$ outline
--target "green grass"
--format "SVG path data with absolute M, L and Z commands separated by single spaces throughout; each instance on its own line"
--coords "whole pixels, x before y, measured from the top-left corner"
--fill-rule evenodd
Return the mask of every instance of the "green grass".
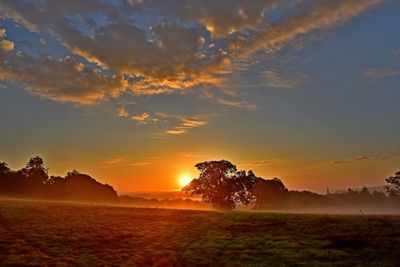
M 396 266 L 400 257 L 400 216 L 341 216 L 235 212 L 227 213 L 196 211 L 134 208 L 54 203 L 0 200 L 0 265 L 30 265 L 35 266 L 52 265 L 83 265 L 90 266 L 99 265 L 180 266 L 209 265 L 228 266 L 288 266 L 306 265 L 311 266 Z

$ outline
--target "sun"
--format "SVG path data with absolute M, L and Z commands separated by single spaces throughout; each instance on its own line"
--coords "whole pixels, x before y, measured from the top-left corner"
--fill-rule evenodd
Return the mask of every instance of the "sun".
M 182 174 L 179 178 L 179 180 L 178 181 L 180 186 L 183 187 L 187 185 L 191 182 L 192 178 L 190 178 L 190 176 L 186 174 Z

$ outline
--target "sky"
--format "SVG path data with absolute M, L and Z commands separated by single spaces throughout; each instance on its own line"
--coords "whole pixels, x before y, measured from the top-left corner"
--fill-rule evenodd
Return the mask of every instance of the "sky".
M 62 175 L 73 169 L 90 174 L 101 182 L 111 184 L 118 192 L 178 190 L 181 176 L 195 177 L 199 174 L 193 165 L 206 160 L 228 159 L 240 169 L 253 170 L 257 176 L 266 178 L 279 177 L 289 189 L 323 192 L 327 189 L 383 185 L 384 179 L 400 169 L 400 1 L 390 0 L 162 0 L 0 0 L 0 161 L 6 161 L 13 169 L 22 168 L 31 156 L 39 155 L 44 158 L 50 174 Z

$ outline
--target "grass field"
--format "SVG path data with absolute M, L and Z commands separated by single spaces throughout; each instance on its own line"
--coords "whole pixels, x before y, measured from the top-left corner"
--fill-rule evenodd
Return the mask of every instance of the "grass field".
M 70 204 L 32 202 L 0 200 L 0 265 L 84 265 L 88 266 L 101 265 L 177 266 L 211 265 L 226 266 L 260 265 L 269 266 L 303 265 L 348 266 L 395 266 L 400 264 L 400 217 L 390 216 L 334 216 L 236 212 L 228 213 L 157 209 L 147 209 Z

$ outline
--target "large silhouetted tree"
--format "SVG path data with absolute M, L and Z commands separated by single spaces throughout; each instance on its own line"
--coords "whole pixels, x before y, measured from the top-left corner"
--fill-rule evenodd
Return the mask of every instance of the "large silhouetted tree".
M 387 189 L 390 195 L 399 195 L 400 193 L 400 171 L 399 171 L 397 172 L 396 172 L 394 176 L 393 176 L 386 178 L 386 182 L 390 185 L 392 186 L 390 188 L 388 185 Z
M 185 186 L 182 190 L 190 193 L 193 195 L 201 195 L 204 201 L 212 204 L 214 208 L 224 209 L 228 209 L 230 210 L 235 208 L 236 204 L 242 204 L 247 205 L 251 203 L 254 199 L 253 195 L 251 191 L 256 181 L 256 177 L 252 171 L 247 172 L 243 171 L 238 171 L 235 165 L 228 161 L 224 160 L 218 161 L 207 161 L 194 165 L 200 172 L 199 178 L 193 179 L 189 185 Z

